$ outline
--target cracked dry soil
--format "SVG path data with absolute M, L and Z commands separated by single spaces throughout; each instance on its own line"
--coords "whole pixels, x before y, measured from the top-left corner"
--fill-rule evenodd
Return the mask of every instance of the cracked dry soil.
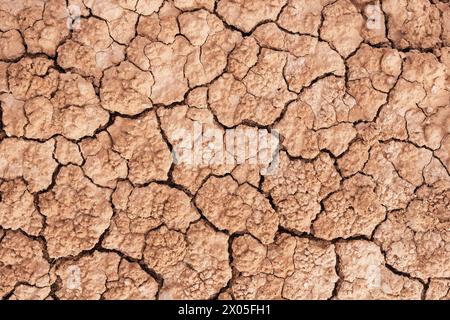
M 9 299 L 450 299 L 450 5 L 448 0 L 2 0 L 0 4 L 0 298 Z M 273 175 L 261 175 L 260 166 L 249 164 L 188 166 L 174 161 L 172 150 L 178 142 L 173 133 L 180 127 L 192 128 L 195 122 L 217 130 L 254 128 L 280 132 L 279 168 Z

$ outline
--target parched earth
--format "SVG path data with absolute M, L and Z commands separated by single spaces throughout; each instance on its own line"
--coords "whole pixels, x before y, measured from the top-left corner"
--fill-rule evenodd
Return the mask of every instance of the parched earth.
M 450 2 L 446 0 L 2 0 L 0 10 L 0 298 L 7 299 L 450 299 Z M 197 124 L 223 134 L 232 129 L 256 129 L 280 134 L 276 171 L 266 175 L 261 164 L 201 162 L 190 165 L 177 161 L 174 150 L 180 143 L 177 129 L 195 130 Z

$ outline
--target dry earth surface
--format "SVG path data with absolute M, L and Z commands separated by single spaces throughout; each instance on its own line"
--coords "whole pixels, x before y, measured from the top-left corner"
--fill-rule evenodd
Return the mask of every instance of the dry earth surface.
M 450 299 L 450 5 L 448 0 L 9 0 L 1 0 L 0 13 L 0 298 L 7 299 Z M 278 169 L 271 175 L 262 175 L 260 165 L 204 163 L 192 166 L 175 161 L 173 149 L 179 142 L 175 134 L 180 127 L 192 129 L 197 124 L 223 132 L 228 129 L 249 128 L 281 133 Z

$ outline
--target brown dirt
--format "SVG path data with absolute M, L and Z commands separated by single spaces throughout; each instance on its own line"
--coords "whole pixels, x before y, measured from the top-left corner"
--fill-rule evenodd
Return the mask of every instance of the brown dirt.
M 134 0 L 2 0 L 0 10 L 0 299 L 450 299 L 450 2 L 434 0 Z M 244 161 L 217 162 L 214 151 L 186 165 L 177 158 L 195 148 L 199 126 L 223 137 L 231 130 L 246 132 L 280 132 L 280 149 L 269 163 L 252 162 L 258 155 L 245 154 Z M 187 146 L 179 129 L 195 134 Z M 277 162 L 274 173 L 265 175 L 263 170 Z M 209 147 L 211 137 L 199 141 Z

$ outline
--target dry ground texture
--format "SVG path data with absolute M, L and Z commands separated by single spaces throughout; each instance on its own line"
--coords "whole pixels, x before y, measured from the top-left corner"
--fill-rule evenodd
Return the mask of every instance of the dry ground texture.
M 8 299 L 450 299 L 450 3 L 446 0 L 1 0 L 0 5 L 0 298 Z M 227 129 L 250 128 L 280 133 L 279 164 L 273 175 L 262 175 L 260 164 L 176 163 L 173 151 L 179 140 L 175 134 L 180 127 L 191 128 L 197 124 L 223 132 Z

